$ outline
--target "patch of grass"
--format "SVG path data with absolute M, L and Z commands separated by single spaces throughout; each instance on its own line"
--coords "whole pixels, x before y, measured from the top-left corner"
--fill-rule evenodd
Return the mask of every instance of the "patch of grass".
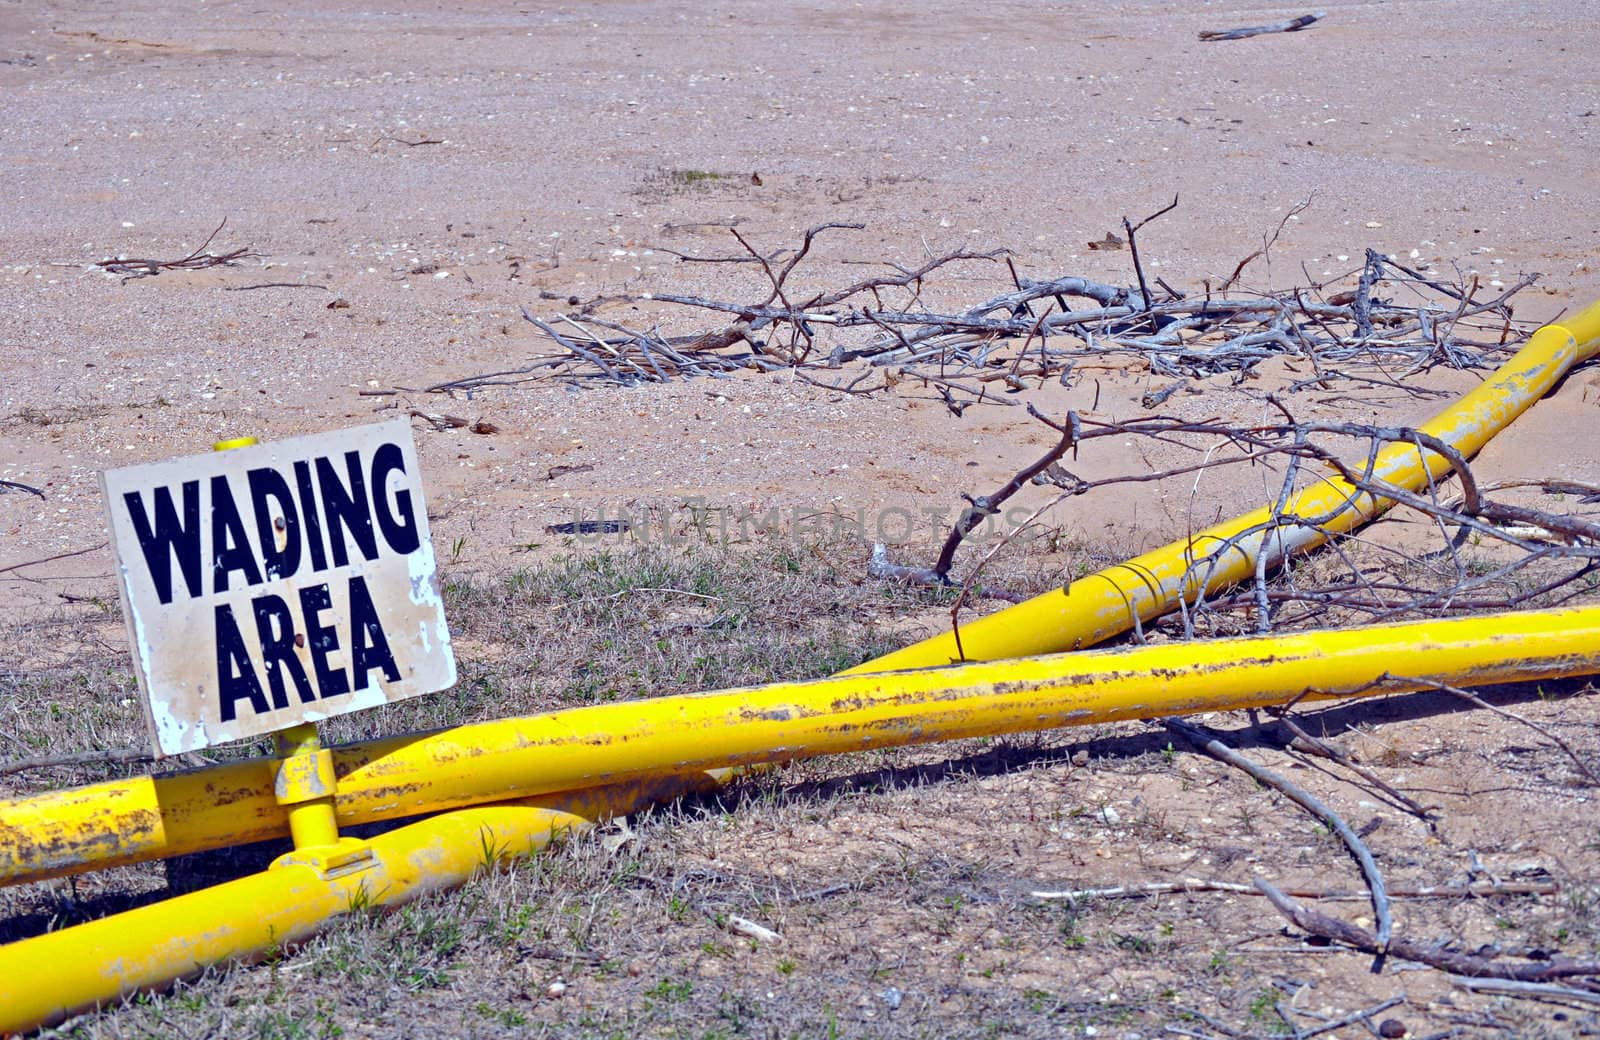
M 696 169 L 674 169 L 669 172 L 669 178 L 674 182 L 690 186 L 727 179 L 732 179 L 734 175 L 720 172 Z
M 905 640 L 890 627 L 925 608 L 926 600 L 904 587 L 859 582 L 854 550 L 841 546 L 808 555 L 780 545 L 743 547 L 649 545 L 574 552 L 493 579 L 454 575 L 445 585 L 446 611 L 458 644 L 484 647 L 475 653 L 458 653 L 461 682 L 451 691 L 332 721 L 326 727 L 333 739 L 345 740 L 553 709 L 827 675 L 895 648 Z M 833 551 L 846 557 L 840 566 L 828 559 Z

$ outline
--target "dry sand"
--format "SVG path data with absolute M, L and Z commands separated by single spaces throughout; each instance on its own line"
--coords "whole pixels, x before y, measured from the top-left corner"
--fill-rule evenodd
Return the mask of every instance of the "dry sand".
M 929 249 L 1010 247 L 1024 272 L 1129 280 L 1127 253 L 1086 251 L 1087 241 L 1180 195 L 1181 207 L 1143 234 L 1152 269 L 1183 288 L 1227 274 L 1297 202 L 1313 200 L 1250 280 L 1275 289 L 1351 269 L 1367 246 L 1505 280 L 1542 271 L 1520 313 L 1541 318 L 1600 294 L 1593 193 L 1599 95 L 1584 43 L 1596 34 L 1582 4 L 1336 3 L 1314 30 L 1218 45 L 1197 42 L 1197 29 L 1270 20 L 1279 10 L 1245 5 L 760 5 L 624 4 L 517 10 L 477 3 L 458 13 L 407 4 L 385 14 L 354 3 L 112 5 L 0 4 L 4 256 L 0 258 L 0 477 L 43 487 L 50 496 L 0 495 L 0 567 L 101 542 L 98 469 L 202 450 L 223 435 L 273 437 L 383 418 L 394 401 L 356 396 L 369 387 L 415 386 L 516 364 L 538 348 L 518 308 L 561 309 L 540 297 L 670 289 L 739 299 L 761 291 L 752 269 L 678 263 L 652 245 L 715 255 L 735 250 L 724 229 L 673 226 L 736 219 L 746 237 L 777 249 L 814 222 L 854 219 L 869 228 L 829 239 L 809 273 L 816 284 L 841 285 L 865 270 L 841 261 L 920 260 Z M 1014 409 L 975 409 L 959 420 L 924 402 L 851 400 L 791 382 L 748 381 L 574 394 L 554 387 L 403 404 L 490 419 L 501 436 L 419 432 L 440 542 L 490 566 L 572 505 L 699 496 L 751 504 L 949 506 L 953 492 L 996 479 L 1040 432 Z M 1600 477 L 1568 414 L 1540 408 L 1489 454 L 1522 472 L 1529 452 L 1572 479 Z M 109 256 L 178 258 L 226 219 L 217 250 L 248 246 L 262 256 L 244 268 L 164 274 L 128 284 L 85 267 Z M 12 607 L 56 604 L 57 587 L 17 579 L 106 573 L 104 552 L 7 575 L 0 594 Z M 968 268 L 946 297 L 967 304 L 989 294 L 1005 275 Z M 309 282 L 328 289 L 221 291 L 260 282 Z M 669 179 L 674 169 L 738 175 L 686 186 Z M 582 476 L 543 480 L 558 464 L 596 466 Z

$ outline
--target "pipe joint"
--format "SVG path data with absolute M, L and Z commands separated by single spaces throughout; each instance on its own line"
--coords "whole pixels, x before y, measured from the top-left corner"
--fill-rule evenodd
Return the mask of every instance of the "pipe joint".
M 279 761 L 274 786 L 275 799 L 279 805 L 292 806 L 334 797 L 336 793 L 336 775 L 331 751 L 323 747 L 313 751 L 297 753 Z

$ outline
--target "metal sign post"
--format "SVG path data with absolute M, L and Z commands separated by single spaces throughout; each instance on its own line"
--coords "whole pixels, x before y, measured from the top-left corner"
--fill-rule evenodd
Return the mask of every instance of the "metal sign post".
M 274 733 L 274 747 L 279 760 L 274 787 L 276 803 L 285 807 L 293 845 L 296 851 L 335 846 L 340 843 L 335 804 L 337 782 L 330 752 L 322 747 L 316 722 L 308 722 Z M 215 442 L 213 450 L 219 452 L 254 446 L 259 442 L 253 436 Z

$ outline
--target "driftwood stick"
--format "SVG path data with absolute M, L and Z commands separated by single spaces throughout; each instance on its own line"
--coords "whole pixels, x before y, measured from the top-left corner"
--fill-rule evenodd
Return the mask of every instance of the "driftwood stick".
M 522 313 L 526 320 L 538 327 L 563 347 L 601 370 L 606 377 L 617 383 L 627 382 L 610 364 L 566 338 L 552 326 L 532 314 L 524 307 Z
M 1337 834 L 1358 862 L 1367 881 L 1378 929 L 1373 952 L 1381 957 L 1389 944 L 1392 932 L 1392 919 L 1384 880 L 1369 849 L 1361 839 L 1336 812 L 1307 791 L 1280 775 L 1259 765 L 1196 727 L 1175 718 L 1161 720 L 1168 730 L 1184 738 L 1214 757 L 1245 772 L 1261 783 L 1279 791 L 1323 821 Z
M 1221 30 L 1204 30 L 1199 33 L 1199 40 L 1211 42 L 1238 40 L 1268 34 L 1297 32 L 1307 28 L 1326 16 L 1326 12 L 1318 11 L 1313 13 L 1282 21 L 1258 26 L 1236 28 Z
M 1452 974 L 1449 981 L 1454 985 L 1477 992 L 1484 992 L 1536 1000 L 1579 1002 L 1600 1005 L 1600 994 L 1589 990 L 1544 983 L 1496 978 L 1477 978 Z

